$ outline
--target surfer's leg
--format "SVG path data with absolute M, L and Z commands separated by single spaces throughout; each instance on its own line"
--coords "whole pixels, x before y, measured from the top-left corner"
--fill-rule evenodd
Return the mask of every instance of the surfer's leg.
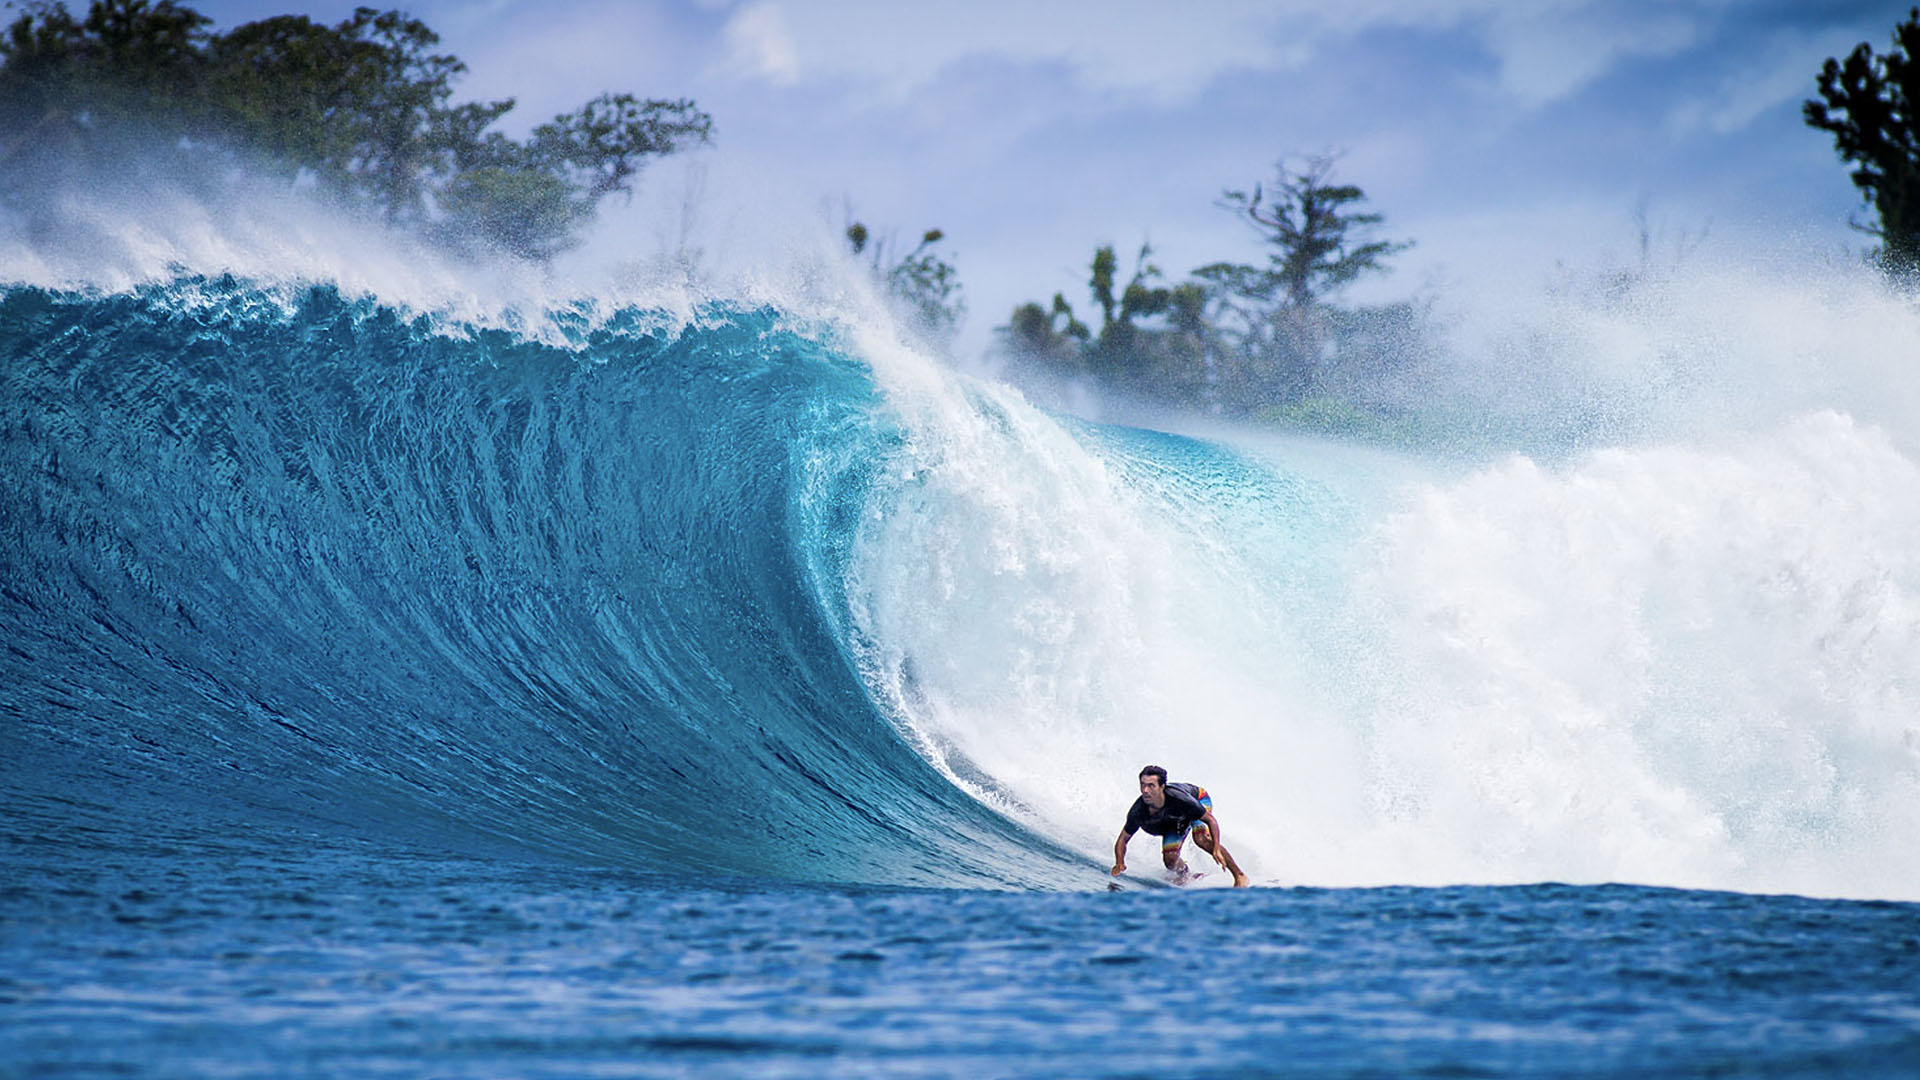
M 1162 850 L 1163 864 L 1168 870 L 1184 875 L 1188 869 L 1180 857 L 1181 850 L 1188 834 L 1184 832 L 1170 834 L 1162 839 Z
M 1224 848 L 1224 845 L 1217 845 L 1217 851 L 1221 862 L 1228 870 L 1232 876 L 1236 887 L 1244 887 L 1249 884 L 1249 880 L 1232 856 L 1229 850 Z
M 1234 859 L 1229 850 L 1209 837 L 1208 846 L 1209 853 L 1215 855 L 1218 862 L 1227 869 L 1232 876 L 1235 886 L 1245 886 L 1249 884 L 1247 877 Z
M 1197 847 L 1216 857 L 1216 861 L 1226 868 L 1232 876 L 1236 886 L 1248 885 L 1248 880 L 1231 855 L 1230 851 L 1216 841 L 1211 832 L 1204 824 L 1196 824 L 1193 829 L 1193 839 Z

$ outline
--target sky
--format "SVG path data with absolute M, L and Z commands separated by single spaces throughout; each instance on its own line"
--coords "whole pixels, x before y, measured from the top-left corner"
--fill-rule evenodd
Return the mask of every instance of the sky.
M 1334 154 L 1334 179 L 1364 187 L 1385 239 L 1414 241 L 1388 274 L 1356 287 L 1353 300 L 1381 300 L 1467 284 L 1485 289 L 1633 261 L 1644 230 L 1656 258 L 1827 259 L 1870 242 L 1848 224 L 1868 217 L 1827 134 L 1805 127 L 1799 112 L 1823 61 L 1866 41 L 1883 53 L 1908 4 L 1840 0 L 1279 0 L 1174 4 L 1159 0 L 989 0 L 931 4 L 886 0 L 682 0 L 675 2 L 424 0 L 409 6 L 469 68 L 457 97 L 519 102 L 502 127 L 515 135 L 606 90 L 694 100 L 715 118 L 714 147 L 651 167 L 634 206 L 660 219 L 692 201 L 704 216 L 842 223 L 849 213 L 904 249 L 926 228 L 942 228 L 970 308 L 960 348 L 983 349 L 1014 305 L 1063 291 L 1085 311 L 1086 265 L 1098 244 L 1115 244 L 1127 268 L 1143 243 L 1170 279 L 1212 261 L 1260 261 L 1259 237 L 1218 205 L 1222 191 L 1272 180 L 1277 163 Z M 352 1 L 202 0 L 217 29 L 290 11 L 333 23 L 350 15 Z M 663 243 L 674 223 L 656 219 L 653 231 Z

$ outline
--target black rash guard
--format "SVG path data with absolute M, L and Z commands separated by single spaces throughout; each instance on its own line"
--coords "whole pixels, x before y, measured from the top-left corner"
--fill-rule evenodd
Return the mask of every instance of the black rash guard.
M 1177 782 L 1165 784 L 1165 803 L 1158 812 L 1148 806 L 1143 796 L 1137 799 L 1128 812 L 1124 831 L 1128 836 L 1142 829 L 1149 834 L 1162 837 L 1186 832 L 1196 822 L 1204 818 L 1208 811 L 1200 802 L 1198 796 L 1199 788 L 1195 785 Z

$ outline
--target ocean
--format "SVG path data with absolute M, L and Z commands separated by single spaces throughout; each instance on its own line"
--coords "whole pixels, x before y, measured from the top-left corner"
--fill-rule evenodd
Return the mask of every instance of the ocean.
M 1571 383 L 1509 372 L 1501 399 L 1429 396 L 1436 415 L 1479 417 L 1473 439 L 1450 447 L 1073 418 L 931 359 L 878 320 L 777 299 L 578 300 L 459 313 L 336 283 L 177 272 L 111 285 L 10 284 L 0 300 L 0 1074 L 26 1076 L 1905 1076 L 1920 1071 L 1920 548 L 1920 416 L 1908 384 L 1848 350 L 1920 341 L 1904 306 L 1781 308 L 1728 339 L 1698 298 L 1649 342 L 1574 319 L 1528 347 L 1636 358 Z M 1125 876 L 1108 874 L 1114 839 L 1145 763 L 1205 785 L 1253 888 L 1170 887 L 1147 837 L 1135 837 Z M 1767 391 L 1725 395 L 1734 373 Z

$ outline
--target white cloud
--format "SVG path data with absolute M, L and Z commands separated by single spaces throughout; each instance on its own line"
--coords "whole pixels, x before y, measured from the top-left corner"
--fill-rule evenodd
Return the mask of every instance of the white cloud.
M 737 9 L 728 19 L 723 30 L 729 66 L 735 71 L 764 79 L 777 85 L 787 85 L 796 82 L 801 74 L 800 59 L 781 7 L 770 0 L 760 0 Z
M 1332 43 L 1370 30 L 1458 30 L 1478 40 L 1498 65 L 1500 89 L 1522 106 L 1548 105 L 1594 82 L 1625 58 L 1676 54 L 1696 45 L 1735 0 L 1682 0 L 1653 9 L 1606 0 L 1342 0 L 1218 0 L 1198 8 L 1159 0 L 975 0 L 967 4 L 902 4 L 892 0 L 751 0 L 734 8 L 724 31 L 732 69 L 781 84 L 816 79 L 860 83 L 892 97 L 902 97 L 934 80 L 944 68 L 966 60 L 1065 65 L 1089 89 L 1165 104 L 1184 103 L 1226 71 L 1299 68 Z
M 1088 91 L 1166 106 L 1188 102 L 1226 72 L 1295 70 L 1358 34 L 1390 30 L 1453 31 L 1494 60 L 1498 91 L 1523 108 L 1559 102 L 1603 77 L 1624 59 L 1672 55 L 1698 46 L 1733 19 L 1749 19 L 1753 0 L 1282 0 L 1214 0 L 1198 5 L 1153 0 L 985 0 L 936 4 L 875 0 L 616 0 L 556 5 L 525 0 L 419 0 L 431 22 L 454 40 L 471 41 L 491 25 L 511 29 L 512 37 L 561 38 L 584 56 L 597 79 L 629 83 L 635 71 L 707 71 L 785 88 L 810 81 L 840 83 L 867 95 L 899 100 L 932 83 L 953 65 L 968 62 L 1058 66 Z M 1703 103 L 1679 122 L 1721 130 L 1737 127 L 1782 97 L 1785 74 L 1757 63 L 1751 80 L 1729 86 L 1718 102 Z M 280 10 L 266 0 L 203 0 L 197 6 L 228 23 Z M 304 6 L 329 19 L 350 13 L 351 0 L 311 0 Z M 578 55 L 552 69 L 557 75 L 583 67 Z M 493 43 L 481 52 L 509 52 L 518 41 Z M 565 27 L 564 35 L 540 29 L 540 19 Z M 619 63 L 621 50 L 640 53 Z M 511 73 L 524 86 L 525 70 Z
M 1693 47 L 1703 36 L 1701 20 L 1680 9 L 1651 18 L 1618 19 L 1609 8 L 1594 4 L 1580 9 L 1495 13 L 1490 21 L 1488 40 L 1500 62 L 1501 88 L 1523 105 L 1545 105 L 1571 95 L 1603 76 L 1623 59 L 1674 55 Z
M 885 0 L 757 0 L 735 9 L 726 26 L 727 46 L 737 69 L 768 79 L 807 77 L 865 83 L 888 95 L 903 96 L 933 80 L 949 65 L 971 59 L 1066 64 L 1087 87 L 1162 100 L 1185 100 L 1225 69 L 1269 67 L 1298 60 L 1299 53 L 1280 31 L 1287 12 L 1270 4 L 1223 3 L 1200 16 L 1190 7 L 1153 0 L 1032 4 L 1018 0 L 978 0 L 969 4 L 914 5 Z

